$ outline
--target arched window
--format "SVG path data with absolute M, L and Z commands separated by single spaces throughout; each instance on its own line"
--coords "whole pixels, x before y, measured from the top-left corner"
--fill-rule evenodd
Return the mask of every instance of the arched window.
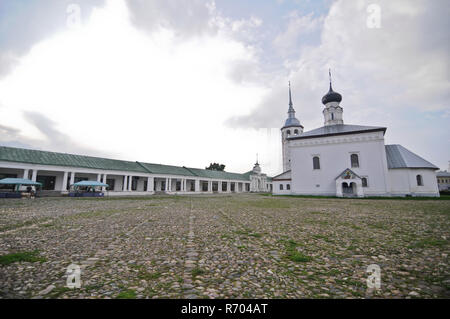
M 320 160 L 318 156 L 314 156 L 316 157 L 313 157 L 313 169 L 320 169 Z
M 287 184 L 287 190 L 290 190 L 290 184 Z
M 362 180 L 362 187 L 368 187 L 367 179 L 368 178 L 364 177 L 360 180 Z
M 331 113 L 331 120 L 334 120 L 334 113 Z
M 417 175 L 416 178 L 418 187 L 419 186 L 423 186 L 423 180 L 421 175 Z
M 280 184 L 279 189 L 282 190 L 283 190 L 283 184 Z
M 294 132 L 295 135 L 298 135 L 298 129 L 295 129 Z
M 291 134 L 290 130 L 287 130 L 287 135 L 290 135 Z
M 359 167 L 359 159 L 357 154 L 351 154 L 351 166 L 352 168 Z

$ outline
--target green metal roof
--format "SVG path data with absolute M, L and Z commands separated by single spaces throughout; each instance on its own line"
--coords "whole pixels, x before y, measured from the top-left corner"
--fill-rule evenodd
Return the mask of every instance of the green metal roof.
M 46 165 L 61 166 L 79 167 L 95 169 L 117 170 L 126 171 L 131 171 L 147 173 L 147 171 L 142 166 L 135 162 L 102 158 L 96 157 L 78 155 L 35 150 L 0 146 L 0 161 L 5 161 L 26 163 Z
M 183 167 L 169 165 L 138 162 L 141 166 L 145 168 L 149 173 L 158 174 L 180 175 L 187 176 L 196 176 L 190 172 L 190 171 Z
M 233 180 L 238 180 L 249 181 L 249 178 L 247 177 L 243 174 L 233 173 L 222 171 L 209 170 L 205 169 L 191 168 L 185 168 L 194 174 L 194 176 L 195 176 L 214 179 Z
M 223 180 L 235 180 L 250 181 L 249 176 L 252 171 L 243 174 L 186 167 L 140 162 L 135 162 L 103 158 L 45 151 L 0 146 L 0 161 L 4 161 L 25 163 L 57 166 L 80 167 L 93 169 L 114 170 L 139 172 L 144 173 L 199 177 Z

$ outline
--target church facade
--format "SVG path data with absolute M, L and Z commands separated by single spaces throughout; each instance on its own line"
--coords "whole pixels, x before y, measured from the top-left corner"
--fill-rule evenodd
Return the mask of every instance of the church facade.
M 342 100 L 342 95 L 332 90 L 331 78 L 328 92 L 322 99 L 323 107 L 324 126 L 306 132 L 296 117 L 289 85 L 289 100 L 288 117 L 281 129 L 283 165 L 283 172 L 273 178 L 273 194 L 312 195 L 347 197 L 388 196 L 440 196 L 436 180 L 436 173 L 437 167 L 416 154 L 400 145 L 385 145 L 384 138 L 387 128 L 383 127 L 344 124 L 343 115 L 343 107 L 339 104 Z

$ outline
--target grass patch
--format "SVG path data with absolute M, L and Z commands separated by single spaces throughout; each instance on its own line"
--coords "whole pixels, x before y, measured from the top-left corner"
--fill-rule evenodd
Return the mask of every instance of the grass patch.
M 39 256 L 39 251 L 35 250 L 36 251 L 29 251 L 13 253 L 8 254 L 0 256 L 0 264 L 3 265 L 8 265 L 17 262 L 44 262 L 47 260 L 43 257 Z
M 261 238 L 262 236 L 262 234 L 260 233 L 252 233 L 248 234 L 249 236 L 257 238 Z
M 417 248 L 436 247 L 441 247 L 445 245 L 447 245 L 447 240 L 431 238 L 425 238 L 421 240 L 414 243 L 409 246 L 409 248 Z
M 197 276 L 204 274 L 206 272 L 202 269 L 197 267 L 197 268 L 192 269 L 191 273 L 194 278 Z
M 135 299 L 136 297 L 136 293 L 133 289 L 129 289 L 124 291 L 123 291 L 119 293 L 116 297 L 116 299 Z
M 313 259 L 309 256 L 307 256 L 297 251 L 290 251 L 289 253 L 288 251 L 287 258 L 290 260 L 294 262 L 308 262 L 312 260 Z
M 142 280 L 148 280 L 146 281 L 158 279 L 160 276 L 161 278 L 161 273 L 159 272 L 154 272 L 152 273 L 141 270 L 138 274 L 138 278 Z
M 282 240 L 279 242 L 281 242 L 285 245 L 286 249 L 286 258 L 294 262 L 307 262 L 312 261 L 312 257 L 305 255 L 297 250 L 297 246 L 301 246 L 298 243 L 292 240 Z

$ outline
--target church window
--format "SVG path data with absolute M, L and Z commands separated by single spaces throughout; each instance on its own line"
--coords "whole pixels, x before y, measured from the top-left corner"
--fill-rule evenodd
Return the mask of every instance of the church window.
M 318 156 L 314 156 L 316 157 L 313 157 L 313 169 L 320 169 L 320 160 Z
M 296 135 L 298 135 L 298 130 L 296 128 L 294 131 L 295 136 Z
M 351 154 L 351 166 L 352 168 L 356 168 L 359 167 L 359 159 L 357 154 Z
M 279 189 L 282 190 L 283 190 L 283 184 L 280 184 Z
M 290 130 L 287 130 L 287 135 L 290 135 L 291 134 Z
M 360 180 L 362 180 L 362 187 L 368 187 L 368 182 L 366 177 L 364 177 Z
M 331 120 L 334 120 L 334 113 L 331 113 Z
M 290 190 L 290 184 L 287 184 L 286 186 L 287 190 Z
M 419 186 L 423 186 L 423 180 L 421 175 L 417 175 L 416 178 L 418 187 Z

